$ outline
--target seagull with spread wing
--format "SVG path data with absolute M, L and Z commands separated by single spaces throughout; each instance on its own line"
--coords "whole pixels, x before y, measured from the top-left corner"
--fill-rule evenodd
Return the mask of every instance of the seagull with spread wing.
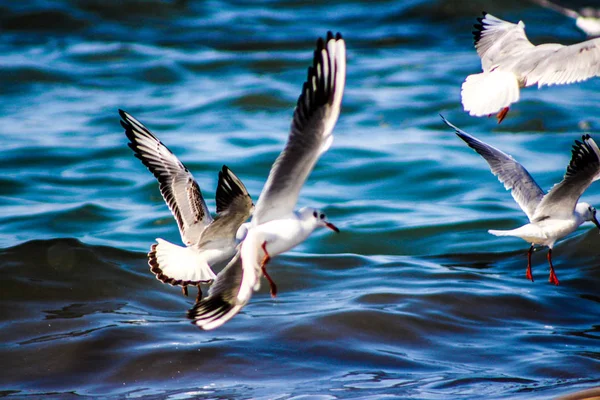
M 475 47 L 480 58 L 483 72 L 468 76 L 462 85 L 461 96 L 464 110 L 473 116 L 485 116 L 497 113 L 498 123 L 502 122 L 508 112 L 510 105 L 520 99 L 520 88 L 535 85 L 539 87 L 580 82 L 600 75 L 600 38 L 590 40 L 568 46 L 553 43 L 534 45 L 529 41 L 525 33 L 525 24 L 521 21 L 517 24 L 502 20 L 484 12 L 483 18 L 478 18 L 479 24 L 474 25 Z
M 294 211 L 300 190 L 319 158 L 331 145 L 333 138 L 332 132 L 339 116 L 346 75 L 346 57 L 344 41 L 339 33 L 335 37 L 330 31 L 325 40 L 319 39 L 314 53 L 313 64 L 308 70 L 308 76 L 296 105 L 287 144 L 272 166 L 269 176 L 260 196 L 246 236 L 234 258 L 218 275 L 206 298 L 196 304 L 187 314 L 199 328 L 206 330 L 217 328 L 237 314 L 249 301 L 253 292 L 259 289 L 261 276 L 265 276 L 269 282 L 272 296 L 276 295 L 276 286 L 264 267 L 272 257 L 282 253 L 302 242 L 318 227 L 327 227 L 335 231 L 340 232 L 327 218 L 324 213 L 316 209 L 307 207 Z
M 180 160 L 141 123 L 123 110 L 118 110 L 122 119 L 121 123 L 130 142 L 128 144 L 135 154 L 157 179 L 161 193 L 177 222 L 182 240 L 186 247 L 179 246 L 159 238 L 156 239 L 157 243 L 152 245 L 148 255 L 150 268 L 159 280 L 165 283 L 182 286 L 183 293 L 187 296 L 187 285 L 198 286 L 198 301 L 202 295 L 200 284 L 212 282 L 216 277 L 211 267 L 217 264 L 229 261 L 236 253 L 236 246 L 244 235 L 246 227 L 240 227 L 251 215 L 254 207 L 252 200 L 241 180 L 224 164 L 220 172 L 216 194 L 216 204 L 217 214 L 214 219 L 210 213 L 197 183 L 190 172 Z
M 488 230 L 492 234 L 498 236 L 512 236 L 519 237 L 531 243 L 528 253 L 527 278 L 533 281 L 531 270 L 531 256 L 535 244 L 549 247 L 547 259 L 550 267 L 549 282 L 559 285 L 552 263 L 552 250 L 556 241 L 573 232 L 586 221 L 592 221 L 600 230 L 600 225 L 596 216 L 596 209 L 587 203 L 578 201 L 580 197 L 593 181 L 600 179 L 600 150 L 594 140 L 588 135 L 584 135 L 581 141 L 576 140 L 572 150 L 572 157 L 563 180 L 546 193 L 541 189 L 524 167 L 509 155 L 459 129 L 442 117 L 443 121 L 454 130 L 457 135 L 486 160 L 495 176 L 502 182 L 529 219 L 530 223 L 512 230 Z

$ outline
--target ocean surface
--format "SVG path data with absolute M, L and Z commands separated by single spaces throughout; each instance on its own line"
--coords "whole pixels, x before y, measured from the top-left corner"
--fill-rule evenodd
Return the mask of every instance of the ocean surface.
M 501 126 L 492 118 L 472 118 L 461 109 L 460 86 L 466 76 L 481 70 L 470 30 L 483 9 L 513 22 L 523 19 L 532 42 L 574 43 L 586 39 L 571 20 L 523 1 L 331 1 L 319 3 L 285 0 L 235 2 L 168 0 L 103 1 L 99 0 L 0 2 L 0 397 L 56 399 L 94 398 L 187 399 L 546 399 L 600 386 L 600 233 L 589 222 L 556 246 L 553 256 L 560 287 L 549 284 L 545 248 L 533 253 L 534 283 L 525 278 L 527 242 L 488 235 L 487 229 L 509 229 L 526 223 L 527 218 L 489 170 L 487 164 L 442 123 L 439 115 L 520 160 L 545 190 L 563 178 L 574 141 L 586 133 L 600 139 L 600 79 L 569 86 L 525 89 Z M 160 283 L 150 272 L 145 255 L 157 236 L 180 244 L 177 226 L 160 195 L 156 181 L 127 146 L 117 110 L 123 108 L 144 123 L 191 169 L 212 210 L 218 171 L 224 163 L 239 175 L 256 202 L 272 164 L 286 141 L 292 114 L 318 36 L 341 31 L 348 48 L 347 85 L 333 145 L 318 163 L 302 191 L 298 206 L 321 207 L 342 233 L 321 229 L 300 246 L 272 260 L 269 269 L 280 290 L 277 299 L 270 298 L 266 281 L 239 315 L 217 330 L 202 332 L 185 318 L 196 292 L 185 298 L 179 288 Z M 600 207 L 600 184 L 594 184 L 582 198 Z

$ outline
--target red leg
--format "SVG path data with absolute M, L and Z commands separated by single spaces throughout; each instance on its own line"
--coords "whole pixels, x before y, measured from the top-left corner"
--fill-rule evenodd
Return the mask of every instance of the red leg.
M 187 297 L 188 296 L 188 292 L 187 285 L 183 286 L 182 287 L 182 294 Z
M 550 267 L 550 271 L 549 282 L 555 284 L 555 285 L 559 285 L 559 280 L 558 280 L 554 271 L 553 265 L 552 262 L 552 249 L 549 249 L 548 256 L 548 260 Z
M 497 114 L 498 124 L 499 124 L 503 121 L 507 114 L 509 110 L 509 107 L 505 107 Z
M 200 302 L 202 299 L 202 290 L 200 284 L 200 283 L 197 284 L 198 292 L 196 299 L 196 303 Z
M 270 260 L 271 259 L 266 247 L 267 242 L 265 240 L 261 246 L 265 254 L 265 255 L 262 261 L 261 262 L 261 267 L 264 271 L 264 268 L 266 265 Z
M 277 289 L 276 285 L 272 279 L 269 275 L 266 270 L 266 265 L 270 260 L 270 256 L 267 251 L 266 246 L 267 242 L 266 241 L 262 244 L 261 248 L 262 248 L 265 254 L 265 255 L 261 263 L 261 269 L 263 274 L 267 279 L 269 283 L 270 287 L 270 292 L 272 297 L 275 298 L 277 293 Z
M 527 279 L 528 279 L 533 282 L 534 280 L 532 276 L 531 267 L 531 258 L 534 247 L 532 244 L 528 252 L 528 262 L 527 266 L 526 275 Z

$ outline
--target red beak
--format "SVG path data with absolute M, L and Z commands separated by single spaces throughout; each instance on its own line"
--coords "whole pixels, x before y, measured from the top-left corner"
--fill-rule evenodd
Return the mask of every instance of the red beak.
M 330 229 L 336 232 L 337 233 L 341 232 L 340 231 L 335 225 L 329 222 L 326 222 L 325 225 Z

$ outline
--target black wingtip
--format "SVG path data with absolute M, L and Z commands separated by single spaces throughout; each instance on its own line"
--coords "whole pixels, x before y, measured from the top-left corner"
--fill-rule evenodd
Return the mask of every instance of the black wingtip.
M 191 323 L 203 329 L 207 329 L 205 326 L 218 320 L 227 314 L 233 309 L 234 305 L 226 301 L 220 296 L 209 296 L 194 305 L 192 309 L 188 310 L 187 314 L 187 318 L 191 320 Z M 227 320 L 221 322 L 223 323 L 231 318 L 226 318 Z
M 477 45 L 477 44 L 480 40 L 482 35 L 482 33 L 485 29 L 483 22 L 488 13 L 484 11 L 482 13 L 482 17 L 478 17 L 477 19 L 478 23 L 473 25 L 475 29 L 472 33 L 474 37 L 474 44 Z
M 215 199 L 216 199 L 216 207 L 217 213 L 220 213 L 228 208 L 238 196 L 250 196 L 246 188 L 240 179 L 225 165 L 223 165 L 221 170 L 218 175 L 218 182 Z
M 589 134 L 582 135 L 582 141 L 576 140 L 574 145 L 572 147 L 572 155 L 571 160 L 567 168 L 566 177 L 575 175 L 580 171 L 584 170 L 592 165 L 596 165 L 600 163 L 600 160 L 598 155 L 588 140 L 593 140 Z
M 343 38 L 341 33 L 337 31 L 334 35 L 332 31 L 328 31 L 324 39 L 320 37 L 317 40 L 317 51 L 319 51 L 325 48 L 327 43 L 331 40 L 342 40 Z

